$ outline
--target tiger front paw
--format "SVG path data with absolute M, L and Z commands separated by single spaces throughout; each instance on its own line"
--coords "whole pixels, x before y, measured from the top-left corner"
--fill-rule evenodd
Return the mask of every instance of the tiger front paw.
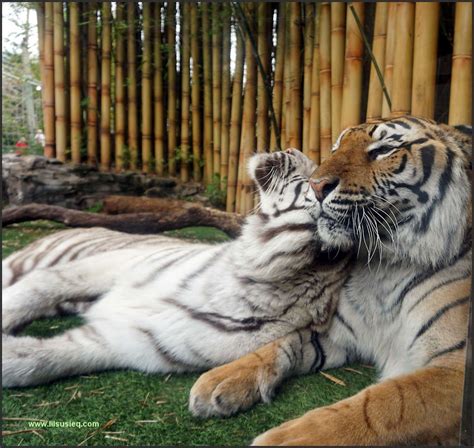
M 345 403 L 339 402 L 338 404 L 312 410 L 300 417 L 286 422 L 260 435 L 253 441 L 252 446 L 348 446 L 371 445 L 379 445 L 380 443 L 362 422 L 358 420 L 358 413 Z
M 211 370 L 203 374 L 197 381 L 191 389 L 189 403 L 189 409 L 194 416 L 205 418 L 215 416 L 226 417 L 247 409 L 259 401 L 269 402 L 272 398 L 274 389 L 279 382 L 275 372 L 262 364 L 260 359 L 254 358 L 250 354 L 239 360 Z

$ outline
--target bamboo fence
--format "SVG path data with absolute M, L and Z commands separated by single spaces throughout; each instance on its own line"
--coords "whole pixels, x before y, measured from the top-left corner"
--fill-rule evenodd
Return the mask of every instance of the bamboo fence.
M 273 151 L 290 146 L 299 147 L 318 164 L 330 155 L 332 146 L 343 128 L 363 122 L 409 113 L 455 124 L 470 124 L 472 109 L 472 3 L 399 2 L 353 3 L 331 2 L 168 2 L 46 2 L 36 4 L 46 143 L 44 155 L 75 163 L 87 163 L 103 170 L 137 171 L 150 175 L 179 177 L 182 182 L 201 182 L 209 189 L 221 192 L 225 209 L 246 214 L 256 206 L 253 187 L 246 169 L 247 158 L 254 152 Z M 440 70 L 441 47 L 446 55 L 446 47 L 451 48 L 450 80 L 443 82 Z

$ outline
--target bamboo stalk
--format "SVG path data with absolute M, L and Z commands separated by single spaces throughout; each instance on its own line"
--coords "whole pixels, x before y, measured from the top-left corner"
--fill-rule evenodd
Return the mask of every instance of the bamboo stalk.
M 332 139 L 331 134 L 331 63 L 330 16 L 330 2 L 325 2 L 321 4 L 320 27 L 319 53 L 320 75 L 320 161 L 322 162 L 331 154 L 331 143 Z
M 210 32 L 209 4 L 205 3 L 202 3 L 202 19 L 203 41 L 203 48 L 202 52 L 203 56 L 203 71 L 204 93 L 204 139 L 203 143 L 204 157 L 204 169 L 205 183 L 209 185 L 212 181 L 213 171 L 213 152 L 212 139 L 213 121 L 212 98 L 212 84 L 211 61 L 211 49 L 209 32 Z
M 346 17 L 346 5 L 342 2 L 332 2 L 331 5 L 331 127 L 332 143 L 336 141 L 341 129 L 343 91 L 345 58 Z
M 253 197 L 253 183 L 247 171 L 247 163 L 255 148 L 256 143 L 255 132 L 257 81 L 257 68 L 255 58 L 253 54 L 251 39 L 249 35 L 245 35 L 245 42 L 246 63 L 247 71 L 243 108 L 242 129 L 240 151 L 243 155 L 243 162 L 241 167 L 242 171 L 242 196 L 240 206 L 240 212 L 246 214 L 252 209 L 254 204 Z M 255 5 L 249 2 L 246 6 L 246 14 L 250 29 L 250 32 L 255 33 L 255 28 L 254 23 Z
M 88 14 L 87 41 L 87 127 L 87 160 L 89 165 L 96 165 L 97 161 L 97 125 L 98 103 L 98 95 L 97 91 L 98 75 L 97 44 L 97 19 L 96 2 L 88 4 L 89 9 Z
M 111 155 L 110 120 L 111 102 L 110 94 L 111 74 L 111 6 L 110 2 L 102 2 L 101 27 L 101 94 L 100 135 L 100 167 L 103 171 L 110 169 Z
M 152 3 L 154 20 L 153 29 L 153 63 L 154 67 L 153 82 L 154 110 L 154 146 L 155 168 L 157 175 L 164 176 L 165 149 L 164 138 L 164 101 L 163 76 L 162 72 L 163 68 L 161 49 L 162 38 L 161 27 L 161 3 Z
M 269 144 L 269 122 L 268 118 L 269 104 L 266 92 L 265 79 L 260 72 L 258 72 L 257 87 L 257 147 L 256 145 L 257 152 L 264 152 L 268 150 Z M 268 37 L 268 28 L 266 23 L 269 9 L 267 3 L 262 2 L 257 5 L 257 41 L 258 53 L 262 63 L 266 77 L 269 73 L 270 67 L 270 53 Z
M 167 24 L 168 28 L 167 32 L 168 66 L 168 171 L 171 176 L 176 176 L 176 159 L 177 137 L 177 115 L 176 80 L 177 76 L 176 71 L 176 51 L 175 47 L 176 37 L 176 1 L 169 1 L 167 4 Z
M 411 101 L 411 114 L 428 118 L 434 118 L 435 104 L 436 71 L 439 18 L 440 4 L 436 2 L 430 2 L 424 3 L 420 2 L 416 3 L 415 14 L 415 28 L 414 45 L 413 68 L 412 96 Z
M 290 22 L 289 7 L 287 2 L 282 2 L 285 10 L 285 16 L 281 18 L 285 20 L 286 32 L 284 36 L 285 41 L 284 52 L 284 59 L 283 88 L 282 92 L 283 98 L 282 111 L 281 142 L 282 148 L 289 148 L 289 139 L 290 107 L 291 77 L 289 59 L 290 59 L 289 32 Z
M 220 14 L 221 9 L 218 2 L 213 2 L 212 5 L 212 86 L 212 95 L 213 131 L 213 174 L 220 174 L 221 144 L 221 49 L 222 39 L 221 35 Z
M 316 30 L 313 43 L 313 58 L 312 65 L 311 88 L 311 110 L 310 121 L 311 125 L 309 139 L 309 156 L 316 164 L 320 164 L 320 69 L 319 38 L 319 27 L 320 5 L 316 5 L 316 11 L 314 21 L 314 29 Z
M 35 2 L 35 9 L 37 18 L 38 34 L 38 43 L 39 57 L 40 73 L 41 85 L 44 93 L 44 82 L 45 84 L 44 75 L 44 43 L 45 21 L 45 7 L 44 3 Z M 43 101 L 43 109 L 44 107 L 44 99 Z
M 72 162 L 79 164 L 81 160 L 81 106 L 80 102 L 81 98 L 80 87 L 80 47 L 79 24 L 79 4 L 72 2 L 70 5 L 70 56 L 71 54 L 70 62 L 71 110 L 71 150 Z
M 274 109 L 279 129 L 282 130 L 282 115 L 283 93 L 284 58 L 285 54 L 286 17 L 286 2 L 280 2 L 279 6 L 277 24 L 277 39 L 275 61 L 275 65 L 273 91 L 273 109 Z M 281 136 L 277 136 L 276 129 L 272 125 L 270 137 L 270 150 L 274 151 L 281 147 Z
M 229 162 L 227 184 L 226 211 L 231 212 L 236 211 L 236 197 L 237 179 L 239 167 L 239 158 L 240 136 L 242 112 L 242 89 L 244 65 L 244 43 L 240 33 L 237 32 L 237 39 L 236 58 L 234 76 L 232 86 L 232 97 L 231 120 L 230 133 Z
M 122 2 L 118 2 L 116 8 L 115 39 L 116 44 L 115 51 L 115 139 L 115 167 L 117 171 L 121 171 L 124 167 L 125 126 L 125 109 L 124 96 L 125 92 L 124 83 L 124 63 L 125 53 L 124 30 L 126 25 L 124 20 L 125 16 L 125 4 Z
M 181 164 L 180 168 L 181 180 L 185 182 L 189 181 L 190 132 L 189 128 L 190 112 L 190 26 L 190 6 L 187 2 L 182 5 L 182 39 L 181 46 L 182 50 L 181 69 L 181 144 Z
M 65 117 L 64 123 L 66 138 L 65 149 L 66 159 L 71 159 L 71 121 L 70 117 L 71 111 L 70 72 L 70 50 L 71 46 L 70 39 L 70 33 L 67 31 L 70 30 L 70 6 L 69 2 L 65 2 L 62 7 L 63 17 L 63 30 L 66 30 L 63 34 L 64 56 L 64 79 Z
M 390 96 L 392 95 L 393 73 L 393 68 L 395 52 L 396 33 L 397 21 L 397 2 L 388 2 L 387 33 L 385 49 L 385 65 L 383 73 L 384 81 L 388 92 Z M 391 112 L 391 108 L 384 96 L 382 99 L 382 118 L 390 117 Z
M 290 61 L 290 74 L 291 80 L 290 91 L 290 124 L 289 147 L 301 148 L 302 140 L 301 138 L 302 124 L 301 84 L 301 55 L 300 51 L 301 47 L 301 9 L 298 2 L 290 2 L 290 27 L 289 31 Z
M 340 131 L 347 127 L 359 124 L 361 120 L 360 113 L 361 109 L 362 91 L 363 57 L 364 46 L 362 36 L 359 28 L 351 11 L 352 6 L 363 25 L 364 19 L 364 2 L 354 2 L 348 6 L 347 11 L 346 46 L 345 53 L 343 93 L 341 115 Z
M 44 74 L 45 84 L 43 96 L 44 106 L 45 147 L 44 151 L 44 155 L 49 158 L 55 157 L 55 104 L 54 73 L 54 69 L 53 16 L 53 4 L 48 1 L 45 5 L 44 49 Z
M 142 67 L 141 109 L 142 109 L 141 117 L 142 161 L 142 172 L 149 173 L 153 171 L 152 151 L 152 92 L 151 88 L 152 80 L 152 51 L 151 28 L 151 4 L 147 2 L 143 2 L 143 8 L 142 12 L 143 20 L 143 44 Z
M 64 70 L 64 26 L 63 7 L 62 2 L 54 2 L 53 6 L 54 22 L 54 78 L 55 92 L 54 96 L 55 100 L 55 125 L 56 147 L 56 158 L 61 161 L 66 161 L 66 141 L 67 137 L 66 128 L 66 112 L 65 93 Z
M 314 38 L 314 11 L 315 5 L 311 4 L 305 4 L 305 11 L 304 44 L 304 63 L 303 86 L 303 131 L 302 150 L 305 154 L 309 155 L 309 145 L 311 126 L 311 107 L 312 81 L 312 73 Z
M 135 6 L 134 2 L 127 2 L 127 106 L 128 112 L 127 116 L 128 134 L 128 146 L 130 162 L 130 168 L 136 171 L 138 162 L 138 139 L 137 106 L 137 84 L 136 71 L 137 73 L 136 60 L 135 23 L 136 19 Z
M 471 124 L 472 116 L 472 3 L 468 2 L 457 2 L 455 6 L 455 26 L 451 84 L 449 114 L 449 125 L 467 124 Z
M 376 10 L 372 48 L 373 54 L 380 68 L 385 66 L 385 62 L 386 43 L 387 31 L 388 11 L 389 7 L 388 3 L 381 2 L 376 4 Z M 382 87 L 375 68 L 374 64 L 371 65 L 368 95 L 367 114 L 366 121 L 371 121 L 380 119 L 382 116 L 382 100 L 383 94 Z
M 193 160 L 193 178 L 196 182 L 201 180 L 201 168 L 200 164 L 201 160 L 201 130 L 200 107 L 200 79 L 199 34 L 198 5 L 194 3 L 191 3 L 191 26 L 191 47 L 192 69 L 191 103 L 192 121 L 192 138 Z
M 394 60 L 394 67 L 392 91 L 391 95 L 392 103 L 392 107 L 391 116 L 394 117 L 409 114 L 411 110 L 411 95 L 413 64 L 413 39 L 414 27 L 415 3 L 397 2 L 397 14 L 396 37 Z
M 221 155 L 220 176 L 224 191 L 226 186 L 229 167 L 230 125 L 231 106 L 230 77 L 231 26 L 231 13 L 229 7 L 224 6 L 222 22 L 222 70 L 222 86 L 221 109 Z

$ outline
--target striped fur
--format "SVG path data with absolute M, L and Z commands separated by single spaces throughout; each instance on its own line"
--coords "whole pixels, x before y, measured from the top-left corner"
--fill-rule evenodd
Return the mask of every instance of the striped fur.
M 314 184 L 326 183 L 318 227 L 322 241 L 334 247 L 358 250 L 357 261 L 342 289 L 338 307 L 329 329 L 317 335 L 317 342 L 310 343 L 310 332 L 290 334 L 234 362 L 205 373 L 192 388 L 191 407 L 195 401 L 207 412 L 219 413 L 215 397 L 232 409 L 247 407 L 260 398 L 258 389 L 270 394 L 284 377 L 309 370 L 304 356 L 293 354 L 310 353 L 310 346 L 320 344 L 319 368 L 333 368 L 357 361 L 375 364 L 380 374 L 380 381 L 350 398 L 316 410 L 264 433 L 254 441 L 254 445 L 351 445 L 456 444 L 459 430 L 471 283 L 471 199 L 469 176 L 472 139 L 468 127 L 456 128 L 413 117 L 404 117 L 381 122 L 362 125 L 343 131 L 331 156 L 315 173 Z M 290 369 L 286 353 L 293 356 Z M 246 381 L 236 381 L 243 373 Z
M 261 202 L 259 213 L 249 217 L 240 237 L 235 241 L 218 245 L 196 244 L 161 236 L 133 236 L 103 229 L 69 230 L 44 238 L 6 259 L 3 266 L 3 337 L 3 384 L 10 387 L 39 384 L 64 376 L 114 368 L 130 368 L 150 372 L 181 372 L 207 369 L 234 360 L 259 347 L 299 328 L 313 327 L 322 328 L 327 324 L 336 305 L 339 290 L 346 276 L 347 256 L 330 257 L 318 241 L 315 220 L 320 212 L 307 178 L 314 170 L 313 164 L 298 150 L 253 156 L 249 169 L 259 189 Z M 15 330 L 35 319 L 69 311 L 82 313 L 87 321 L 84 325 L 48 339 L 12 336 Z M 308 362 L 313 362 L 319 356 L 315 346 Z

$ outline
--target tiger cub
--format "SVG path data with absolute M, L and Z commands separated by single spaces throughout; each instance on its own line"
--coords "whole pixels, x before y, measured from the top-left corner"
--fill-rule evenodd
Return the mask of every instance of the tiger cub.
M 35 319 L 68 310 L 81 312 L 87 323 L 57 336 L 44 339 L 3 334 L 3 385 L 9 387 L 41 384 L 61 377 L 115 368 L 129 368 L 149 372 L 179 372 L 203 370 L 229 362 L 297 329 L 313 326 L 320 328 L 327 324 L 335 307 L 339 290 L 346 277 L 349 256 L 343 253 L 333 257 L 318 243 L 316 221 L 320 208 L 308 181 L 316 166 L 297 149 L 284 152 L 254 155 L 249 162 L 249 172 L 257 186 L 261 202 L 259 212 L 248 217 L 240 237 L 234 241 L 216 245 L 197 244 L 161 236 L 134 236 L 99 228 L 86 230 L 68 230 L 45 238 L 6 259 L 3 266 L 4 277 L 2 329 L 4 333 L 9 333 Z M 314 356 L 306 359 L 305 364 L 321 363 L 315 346 Z

